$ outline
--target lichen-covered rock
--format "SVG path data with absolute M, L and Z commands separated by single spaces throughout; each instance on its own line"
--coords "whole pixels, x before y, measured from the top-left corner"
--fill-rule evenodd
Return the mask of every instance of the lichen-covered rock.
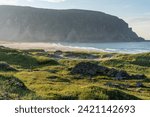
M 71 73 L 74 74 L 86 75 L 91 76 L 95 76 L 102 75 L 115 78 L 117 80 L 132 79 L 136 78 L 137 79 L 142 79 L 147 77 L 144 75 L 129 75 L 126 71 L 114 69 L 115 68 L 109 68 L 102 66 L 99 65 L 94 63 L 86 62 L 81 62 L 78 64 L 73 68 L 72 67 Z
M 129 74 L 125 71 L 118 71 L 118 72 L 115 77 L 117 79 L 115 80 L 120 80 L 127 79 L 131 78 Z
M 98 74 L 100 67 L 99 65 L 93 63 L 87 62 L 82 62 L 78 64 L 71 70 L 72 75 L 73 74 L 78 74 L 85 75 L 89 75 L 93 76 Z
M 126 73 L 128 72 L 123 71 L 119 71 L 113 68 L 112 69 L 102 66 L 99 65 L 94 63 L 86 62 L 82 62 L 78 64 L 71 70 L 72 75 L 73 74 L 89 75 L 93 76 L 96 75 L 104 75 L 112 77 L 116 77 L 118 79 L 122 79 L 126 77 L 128 77 L 130 76 Z

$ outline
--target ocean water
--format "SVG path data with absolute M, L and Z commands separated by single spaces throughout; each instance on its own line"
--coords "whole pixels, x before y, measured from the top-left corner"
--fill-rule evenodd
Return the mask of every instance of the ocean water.
M 58 50 L 69 51 L 83 50 L 84 51 L 99 51 L 108 52 L 123 53 L 127 53 L 134 54 L 141 53 L 150 52 L 150 42 L 131 42 L 113 43 L 52 43 L 38 42 L 30 43 L 32 42 L 27 43 L 23 42 L 11 42 L 7 43 L 0 43 L 0 46 L 3 46 L 11 48 L 20 49 L 43 49 L 47 51 L 53 50 L 52 51 Z
M 61 45 L 72 48 L 79 48 L 89 50 L 94 50 L 99 51 L 110 52 L 125 53 L 138 54 L 136 53 L 150 52 L 150 42 L 122 42 L 118 43 L 75 43 L 71 44 L 73 43 L 69 43 L 59 44 Z

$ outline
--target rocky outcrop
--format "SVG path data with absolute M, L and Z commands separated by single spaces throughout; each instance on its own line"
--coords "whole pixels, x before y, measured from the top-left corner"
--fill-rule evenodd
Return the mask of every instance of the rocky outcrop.
M 115 16 L 109 15 L 101 12 L 82 10 L 77 10 L 73 9 L 69 10 L 59 10 L 43 9 L 27 7 L 11 6 L 0 6 L 0 40 L 5 39 L 4 41 L 27 41 L 38 42 L 36 41 L 45 42 L 124 42 L 139 41 L 143 41 L 144 39 L 137 36 L 138 35 L 134 32 L 132 30 L 125 21 L 122 20 Z
M 96 64 L 95 64 L 88 62 L 82 62 L 78 64 L 71 70 L 72 75 L 73 74 L 77 74 L 88 75 L 92 76 L 100 74 L 99 73 L 100 68 L 101 70 L 106 68 L 105 67 L 101 67 Z
M 132 79 L 144 79 L 147 77 L 144 75 L 129 75 L 126 71 L 114 69 L 115 68 L 109 68 L 102 66 L 99 65 L 94 63 L 86 62 L 81 62 L 78 64 L 73 68 L 72 67 L 71 74 L 77 74 L 89 76 L 95 76 L 102 75 L 112 77 L 116 80 Z

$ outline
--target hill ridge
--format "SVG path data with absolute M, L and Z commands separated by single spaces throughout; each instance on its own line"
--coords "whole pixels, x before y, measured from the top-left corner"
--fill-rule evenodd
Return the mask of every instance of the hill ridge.
M 85 10 L 75 9 L 60 10 L 56 9 L 45 9 L 29 7 L 15 6 L 0 6 L 0 40 L 11 41 L 16 41 L 39 42 L 129 42 L 144 41 L 144 39 L 140 37 L 134 32 L 132 30 L 125 21 L 121 19 L 116 16 L 110 15 L 102 12 L 96 11 Z

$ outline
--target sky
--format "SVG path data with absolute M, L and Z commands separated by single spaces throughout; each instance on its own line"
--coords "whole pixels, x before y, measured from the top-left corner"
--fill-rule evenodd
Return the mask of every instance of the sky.
M 140 36 L 150 40 L 150 0 L 0 0 L 0 5 L 10 5 L 25 6 L 29 6 L 41 8 L 60 9 L 82 9 L 98 11 L 105 12 L 105 13 L 117 16 L 122 19 L 126 21 L 133 30 L 134 31 Z

